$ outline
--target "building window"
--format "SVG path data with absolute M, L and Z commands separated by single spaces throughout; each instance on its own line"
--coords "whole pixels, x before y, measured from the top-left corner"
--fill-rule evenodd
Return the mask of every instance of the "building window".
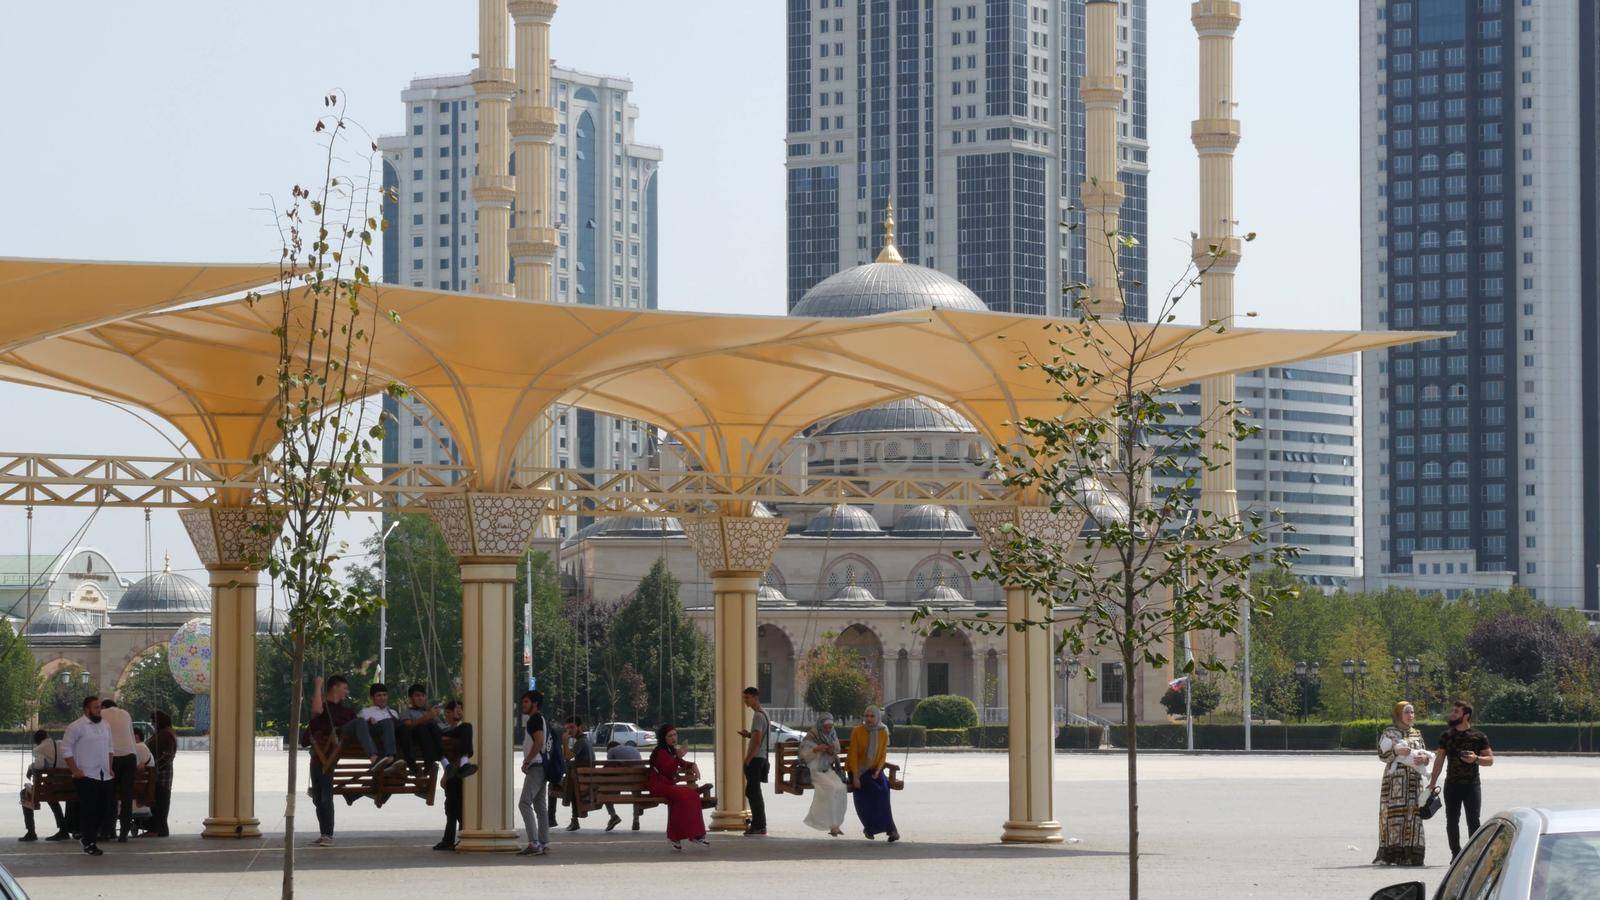
M 1122 664 L 1118 662 L 1101 662 L 1099 679 L 1100 687 L 1100 702 L 1104 705 L 1122 705 L 1124 701 L 1124 674 Z

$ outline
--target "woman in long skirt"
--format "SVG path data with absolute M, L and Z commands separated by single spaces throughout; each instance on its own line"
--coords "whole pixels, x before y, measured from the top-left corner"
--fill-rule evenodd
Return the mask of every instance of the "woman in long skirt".
M 1425 849 L 1423 820 L 1418 813 L 1423 779 L 1422 771 L 1429 755 L 1419 731 L 1414 727 L 1415 711 L 1410 703 L 1401 700 L 1394 708 L 1392 724 L 1384 729 L 1378 740 L 1379 757 L 1385 765 L 1380 794 L 1380 829 L 1378 850 L 1373 863 L 1377 865 L 1420 866 L 1424 864 Z
M 881 721 L 881 714 L 877 707 L 869 706 L 865 711 L 863 724 L 853 728 L 848 756 L 848 764 L 856 811 L 868 839 L 874 839 L 878 833 L 886 833 L 890 843 L 900 840 L 892 815 L 889 780 L 883 770 L 887 757 L 889 731 Z
M 841 836 L 848 803 L 848 791 L 839 771 L 840 738 L 835 730 L 833 716 L 825 713 L 819 717 L 817 726 L 801 743 L 799 750 L 800 759 L 808 768 L 814 796 L 804 823 L 818 831 L 826 831 L 833 836 Z
M 657 746 L 650 754 L 648 784 L 651 793 L 665 798 L 668 811 L 667 836 L 674 850 L 682 850 L 681 842 L 686 839 L 708 846 L 699 790 L 693 787 L 676 783 L 680 771 L 688 771 L 693 779 L 699 779 L 698 766 L 682 757 L 675 726 L 668 724 L 659 728 Z

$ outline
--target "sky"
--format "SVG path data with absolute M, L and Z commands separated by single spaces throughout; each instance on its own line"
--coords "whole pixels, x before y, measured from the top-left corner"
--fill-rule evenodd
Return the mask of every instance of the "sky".
M 376 136 L 404 127 L 400 92 L 413 77 L 465 72 L 475 65 L 477 4 L 471 0 L 284 0 L 272 3 L 165 0 L 158 4 L 94 4 L 90 28 L 82 4 L 14 3 L 0 32 L 0 83 L 9 84 L 6 140 L 0 140 L 0 171 L 12 172 L 0 218 L 0 256 L 248 263 L 274 259 L 278 249 L 267 200 L 316 177 L 318 148 L 311 130 L 328 90 L 344 91 L 351 117 Z M 552 31 L 552 53 L 558 65 L 633 79 L 638 141 L 662 146 L 660 295 L 662 308 L 778 315 L 784 311 L 784 3 L 779 0 L 562 0 Z M 1259 312 L 1262 327 L 1353 328 L 1359 324 L 1358 42 L 1355 4 L 1246 1 L 1236 48 L 1236 90 L 1243 135 L 1236 167 L 1236 210 L 1242 232 L 1255 231 L 1236 278 L 1238 310 Z M 1197 219 L 1196 158 L 1188 136 L 1197 105 L 1195 36 L 1185 0 L 1149 0 L 1150 281 L 1157 286 L 1180 277 Z M 81 398 L 0 384 L 0 451 L 173 455 L 167 439 L 127 413 Z M 106 510 L 93 517 L 85 538 L 136 579 L 144 568 L 143 514 L 137 510 Z M 151 517 L 155 566 L 169 550 L 176 570 L 204 579 L 175 512 L 157 510 Z M 54 553 L 89 519 L 90 510 L 39 509 L 35 515 L 34 552 Z M 23 510 L 0 506 L 0 554 L 24 551 Z M 340 530 L 353 545 L 374 529 L 371 517 L 355 516 Z

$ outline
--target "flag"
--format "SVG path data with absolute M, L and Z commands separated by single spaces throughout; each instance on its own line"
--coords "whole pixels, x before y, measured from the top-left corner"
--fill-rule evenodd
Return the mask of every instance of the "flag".
M 1173 680 L 1168 683 L 1169 689 L 1176 691 L 1180 691 L 1184 690 L 1187 684 L 1189 676 L 1182 676 Z

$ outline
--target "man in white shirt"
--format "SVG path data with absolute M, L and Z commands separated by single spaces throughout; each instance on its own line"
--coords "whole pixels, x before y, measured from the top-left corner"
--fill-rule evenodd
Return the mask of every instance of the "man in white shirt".
M 114 786 L 118 831 L 116 839 L 119 843 L 127 842 L 132 820 L 134 782 L 137 766 L 134 731 L 130 714 L 117 706 L 113 699 L 107 699 L 101 703 L 103 721 L 109 730 L 111 738 L 111 768 Z M 111 822 L 106 821 L 108 838 Z
M 31 762 L 27 771 L 30 793 L 32 779 L 40 773 L 61 766 L 59 742 L 49 736 L 47 732 L 41 729 L 33 733 L 34 745 Z M 49 841 L 61 841 L 71 836 L 60 802 L 48 801 L 57 826 L 57 831 L 45 839 Z M 32 793 L 25 801 L 22 808 L 27 832 L 18 841 L 29 842 L 37 840 L 33 815 L 38 804 L 30 805 Z
M 400 721 L 396 711 L 388 706 L 388 691 L 383 683 L 373 683 L 369 689 L 370 705 L 360 710 L 355 718 L 343 726 L 342 730 L 345 735 L 354 735 L 371 762 L 369 771 L 376 774 L 393 767 L 404 767 L 404 761 L 396 758 L 396 728 Z M 374 733 L 383 741 L 383 755 L 379 755 L 374 738 Z
M 62 744 L 62 756 L 71 771 L 78 796 L 80 839 L 85 853 L 92 856 L 103 855 L 97 843 L 112 794 L 111 750 L 113 737 L 102 717 L 100 699 L 94 695 L 83 700 L 83 715 L 67 727 Z

